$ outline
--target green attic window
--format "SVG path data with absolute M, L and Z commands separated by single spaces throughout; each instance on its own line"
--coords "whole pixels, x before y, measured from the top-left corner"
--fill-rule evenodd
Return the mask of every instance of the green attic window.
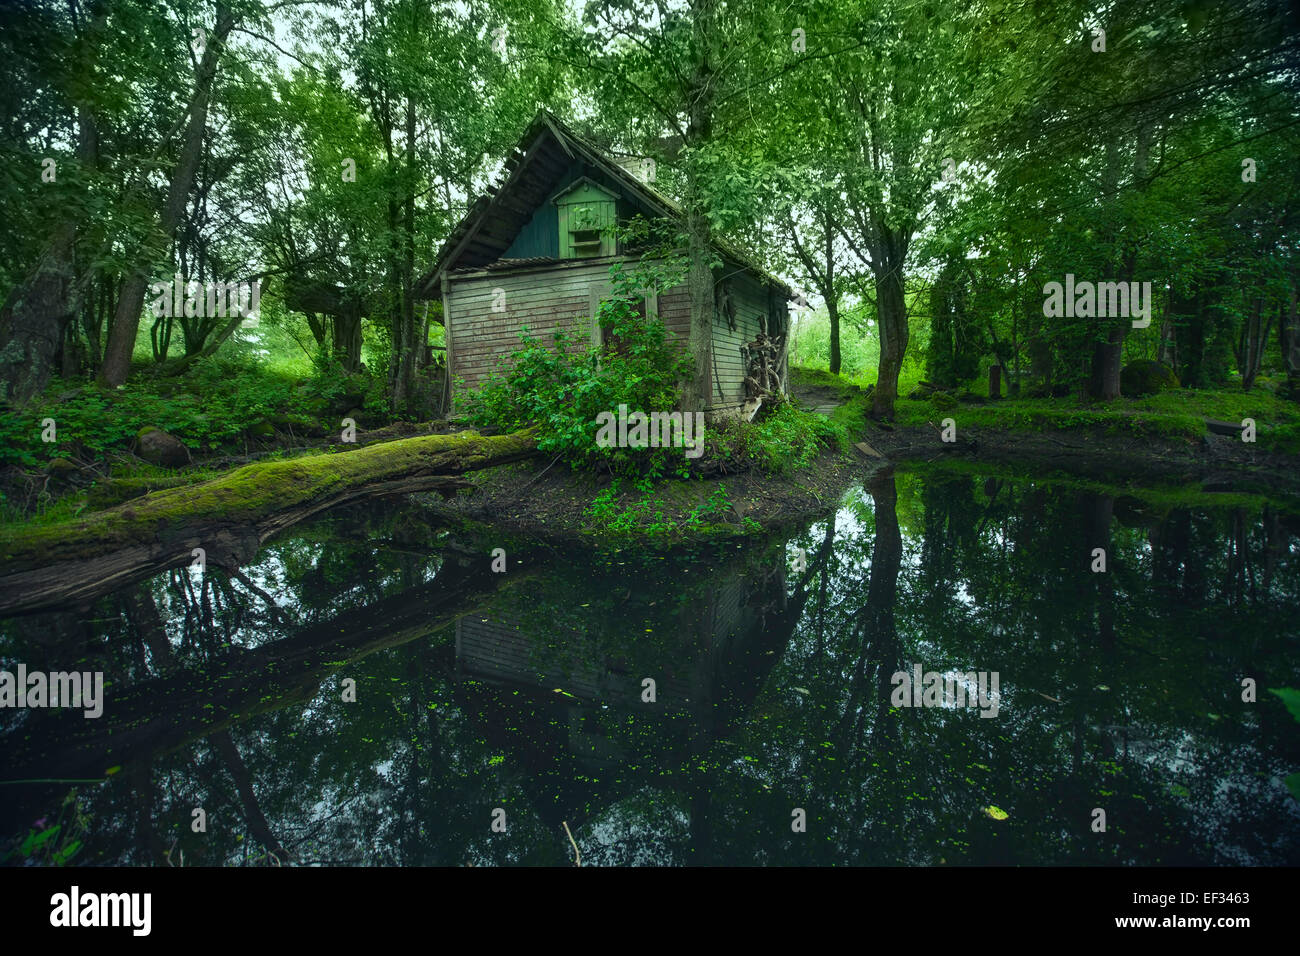
M 586 177 L 581 177 L 556 195 L 553 200 L 558 208 L 559 242 L 562 258 L 591 258 L 616 254 L 617 244 L 612 228 L 616 220 L 616 197 L 610 192 Z

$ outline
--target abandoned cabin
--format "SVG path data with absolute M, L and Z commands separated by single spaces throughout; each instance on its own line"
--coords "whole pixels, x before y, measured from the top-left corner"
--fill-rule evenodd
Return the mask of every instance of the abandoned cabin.
M 609 268 L 620 261 L 631 269 L 642 259 L 637 249 L 626 246 L 615 228 L 639 216 L 648 221 L 680 222 L 682 210 L 615 160 L 585 142 L 550 113 L 540 112 L 506 163 L 504 179 L 475 202 L 441 248 L 431 271 L 418 280 L 418 296 L 441 301 L 447 355 L 446 408 L 458 407 L 465 393 L 482 385 L 503 360 L 519 349 L 523 330 L 547 345 L 559 329 L 577 332 L 590 325 L 593 345 L 601 345 L 601 329 L 591 318 L 611 289 Z M 764 393 L 787 392 L 787 340 L 792 289 L 720 241 L 714 247 L 722 266 L 714 270 L 714 315 L 711 328 L 706 415 L 742 414 L 752 415 Z M 684 284 L 644 297 L 645 314 L 658 316 L 681 349 L 688 348 L 691 304 Z

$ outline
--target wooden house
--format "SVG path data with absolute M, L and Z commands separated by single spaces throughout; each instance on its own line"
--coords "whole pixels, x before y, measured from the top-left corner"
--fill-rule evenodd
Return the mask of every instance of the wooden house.
M 583 140 L 551 114 L 541 112 L 507 162 L 503 180 L 476 201 L 442 247 L 432 269 L 418 281 L 417 295 L 442 301 L 447 353 L 449 408 L 458 405 L 463 392 L 481 386 L 500 360 L 519 349 L 522 329 L 546 343 L 558 329 L 587 333 L 599 345 L 600 329 L 590 318 L 610 288 L 609 271 L 613 264 L 640 262 L 641 252 L 625 246 L 615 227 L 639 216 L 650 222 L 680 222 L 681 209 L 621 164 Z M 706 413 L 734 412 L 766 386 L 787 390 L 786 345 L 792 289 L 721 241 L 714 246 L 722 266 L 715 269 Z M 683 350 L 688 346 L 690 322 L 689 294 L 684 284 L 645 298 L 646 313 L 658 315 Z

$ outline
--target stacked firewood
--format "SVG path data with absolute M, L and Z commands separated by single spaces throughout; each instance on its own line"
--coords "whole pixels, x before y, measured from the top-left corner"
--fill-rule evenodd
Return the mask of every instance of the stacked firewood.
M 742 347 L 743 356 L 746 364 L 745 388 L 747 397 L 777 396 L 782 392 L 782 371 L 785 355 L 785 346 L 784 335 L 769 336 L 761 331 L 754 341 Z

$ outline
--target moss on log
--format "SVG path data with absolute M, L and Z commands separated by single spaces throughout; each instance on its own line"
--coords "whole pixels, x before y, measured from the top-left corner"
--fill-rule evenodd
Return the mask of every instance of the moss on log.
M 59 523 L 0 528 L 0 614 L 41 609 L 72 600 L 87 600 L 155 570 L 190 562 L 193 548 L 204 548 L 208 562 L 235 565 L 251 560 L 264 540 L 308 516 L 359 498 L 430 490 L 446 484 L 455 475 L 529 457 L 537 450 L 533 432 L 487 437 L 470 431 L 451 435 L 428 435 L 365 446 L 344 452 L 254 463 L 200 484 L 158 491 L 120 506 Z

